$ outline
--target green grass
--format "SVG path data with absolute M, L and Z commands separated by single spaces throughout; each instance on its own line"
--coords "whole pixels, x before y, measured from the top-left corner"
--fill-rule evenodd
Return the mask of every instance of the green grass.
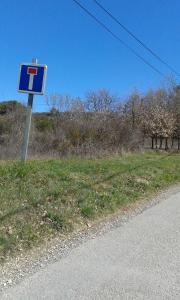
M 0 162 L 0 260 L 4 260 L 7 256 L 15 254 L 40 244 L 46 239 L 54 236 L 59 232 L 65 234 L 86 223 L 88 219 L 94 220 L 98 218 L 114 212 L 118 209 L 126 205 L 134 202 L 142 197 L 146 197 L 157 191 L 180 181 L 180 156 L 175 154 L 171 155 L 154 153 L 130 155 L 122 157 L 115 156 L 110 158 L 96 159 L 83 159 L 61 160 L 39 161 L 30 161 L 25 164 L 18 162 Z

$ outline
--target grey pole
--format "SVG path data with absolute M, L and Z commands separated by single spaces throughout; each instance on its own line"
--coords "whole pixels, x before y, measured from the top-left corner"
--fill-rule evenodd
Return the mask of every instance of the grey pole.
M 29 94 L 28 97 L 28 103 L 26 111 L 26 121 L 24 133 L 22 148 L 21 159 L 22 161 L 26 161 L 27 160 L 27 156 L 28 150 L 29 139 L 31 124 L 32 113 L 33 101 L 33 94 Z M 37 59 L 32 59 L 32 63 L 35 64 L 37 64 Z

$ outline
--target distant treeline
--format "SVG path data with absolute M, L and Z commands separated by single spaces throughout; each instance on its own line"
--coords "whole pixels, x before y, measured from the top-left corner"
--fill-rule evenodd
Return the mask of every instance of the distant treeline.
M 49 113 L 34 113 L 32 123 L 29 152 L 32 157 L 54 157 L 72 155 L 101 155 L 105 153 L 128 151 L 134 151 L 152 148 L 153 149 L 180 149 L 180 86 L 176 84 L 170 84 L 168 87 L 149 91 L 145 94 L 140 94 L 136 89 L 125 99 L 120 99 L 105 89 L 90 92 L 86 95 L 85 99 L 75 98 L 65 95 L 55 94 L 46 97 L 46 101 L 49 107 Z M 18 158 L 20 155 L 25 117 L 25 107 L 16 101 L 0 102 L 0 159 L 11 159 Z

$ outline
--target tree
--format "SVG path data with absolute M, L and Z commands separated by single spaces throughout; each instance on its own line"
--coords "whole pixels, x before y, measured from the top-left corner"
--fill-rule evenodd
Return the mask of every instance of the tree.
M 111 95 L 109 91 L 105 89 L 103 89 L 96 91 L 92 91 L 87 94 L 86 101 L 86 107 L 88 111 L 93 112 L 108 112 L 113 111 L 113 110 L 115 103 L 116 97 L 112 95 Z
M 143 104 L 143 108 L 141 121 L 142 129 L 146 135 L 150 136 L 152 140 L 152 148 L 154 148 L 154 141 L 155 139 L 156 148 L 158 147 L 157 142 L 159 137 L 160 141 L 160 148 L 162 148 L 162 142 L 165 137 L 165 148 L 167 151 L 168 147 L 168 138 L 172 136 L 174 132 L 175 128 L 175 120 L 174 115 L 170 110 L 169 112 L 166 100 L 166 93 L 162 91 L 158 90 L 160 91 L 148 93 L 147 98 L 146 98 L 144 103 Z
M 54 94 L 49 95 L 51 96 L 46 96 L 46 102 L 49 107 L 51 111 L 54 110 L 61 112 L 64 112 L 69 111 L 72 103 L 72 97 L 69 95 L 64 95 L 56 93 Z
M 178 148 L 180 151 L 180 85 L 176 85 L 171 91 L 170 96 L 171 102 L 170 100 L 169 106 L 170 112 L 171 110 L 175 118 L 175 127 L 174 135 L 172 139 L 172 147 L 173 145 L 174 139 L 175 137 L 178 141 Z
M 133 129 L 137 128 L 139 125 L 141 112 L 142 104 L 142 99 L 138 91 L 135 89 L 129 97 L 124 106 L 124 114 L 125 116 L 132 128 Z
M 71 103 L 70 111 L 73 112 L 80 113 L 85 112 L 85 103 L 80 99 L 82 98 L 78 97 L 74 99 L 73 99 Z

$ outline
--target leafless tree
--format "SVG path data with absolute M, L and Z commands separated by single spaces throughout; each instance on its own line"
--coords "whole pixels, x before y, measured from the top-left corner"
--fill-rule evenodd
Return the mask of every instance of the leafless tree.
M 102 90 L 95 91 L 91 91 L 87 93 L 86 102 L 86 109 L 91 112 L 109 112 L 113 110 L 115 103 L 116 96 L 111 95 L 109 91 L 105 89 L 100 89 Z

